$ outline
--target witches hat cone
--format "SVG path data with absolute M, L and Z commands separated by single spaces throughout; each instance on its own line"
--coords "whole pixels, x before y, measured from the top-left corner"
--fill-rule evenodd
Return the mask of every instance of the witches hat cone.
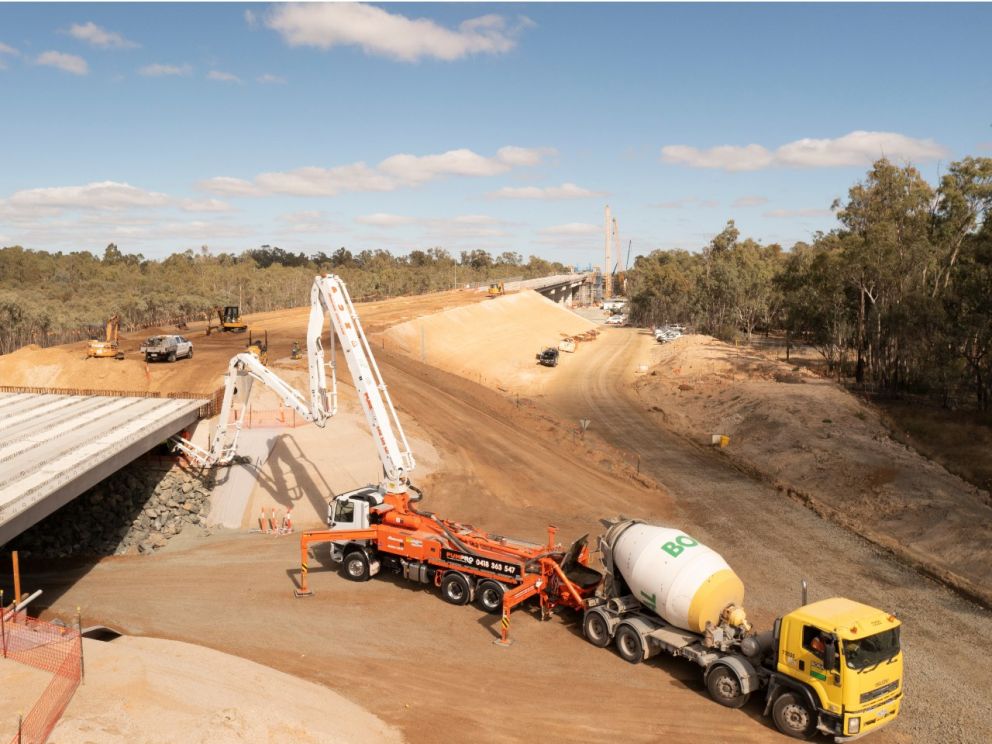
M 292 510 L 290 507 L 287 511 L 285 516 L 283 520 L 283 531 L 286 533 L 290 533 L 293 531 L 292 524 Z
M 260 512 L 259 519 L 258 519 L 260 531 L 264 533 L 268 532 L 267 520 L 266 522 L 264 507 L 261 507 Z
M 277 532 L 278 529 L 277 524 L 276 516 L 274 507 L 270 509 L 270 515 L 269 519 L 270 529 L 271 532 Z

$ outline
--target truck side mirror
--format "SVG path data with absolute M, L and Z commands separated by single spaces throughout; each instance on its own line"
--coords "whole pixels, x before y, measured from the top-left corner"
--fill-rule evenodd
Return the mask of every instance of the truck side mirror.
M 826 669 L 831 670 L 836 669 L 836 647 L 834 639 L 831 638 L 826 642 L 824 652 L 824 665 Z

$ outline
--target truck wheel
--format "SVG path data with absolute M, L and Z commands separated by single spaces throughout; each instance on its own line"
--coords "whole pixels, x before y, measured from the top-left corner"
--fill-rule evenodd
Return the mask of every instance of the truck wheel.
M 193 357 L 193 350 L 192 345 L 189 350 L 186 358 L 188 359 L 192 359 Z
M 476 599 L 476 603 L 479 608 L 488 613 L 495 614 L 501 612 L 503 604 L 504 589 L 498 582 L 487 580 L 480 583 L 477 588 Z
M 442 579 L 440 587 L 443 598 L 448 602 L 455 605 L 464 605 L 468 603 L 471 597 L 470 587 L 467 579 L 462 575 L 456 572 L 448 572 Z
M 707 688 L 713 700 L 726 707 L 733 708 L 739 708 L 746 704 L 751 693 L 743 693 L 741 683 L 735 672 L 725 666 L 721 665 L 712 670 L 707 676 L 706 681 Z
M 149 354 L 145 354 L 145 361 L 146 363 L 150 363 L 152 360 L 152 356 Z
M 621 625 L 616 634 L 615 641 L 619 655 L 626 661 L 633 664 L 641 663 L 644 659 L 644 652 L 643 643 L 639 634 L 630 625 Z
M 343 563 L 345 576 L 350 580 L 357 582 L 368 581 L 371 575 L 369 560 L 365 553 L 359 550 L 354 550 L 346 555 Z
M 583 633 L 586 639 L 593 645 L 600 648 L 608 647 L 610 640 L 610 635 L 608 625 L 606 620 L 600 612 L 592 611 L 586 613 L 583 623 Z
M 176 362 L 176 355 L 175 351 L 170 351 L 168 354 L 167 358 L 167 362 L 172 363 Z
M 777 698 L 772 709 L 773 719 L 777 728 L 783 733 L 791 737 L 806 740 L 816 731 L 817 718 L 815 713 L 809 707 L 808 703 L 798 694 L 788 691 Z

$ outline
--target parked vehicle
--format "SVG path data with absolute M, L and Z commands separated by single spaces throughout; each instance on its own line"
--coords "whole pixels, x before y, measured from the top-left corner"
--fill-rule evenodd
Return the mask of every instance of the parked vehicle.
M 552 347 L 547 347 L 535 356 L 541 365 L 549 367 L 553 367 L 557 366 L 559 359 L 559 349 Z
M 162 335 L 148 338 L 140 348 L 140 352 L 144 354 L 146 362 L 165 360 L 169 362 L 174 362 L 179 358 L 193 358 L 193 344 L 183 336 L 175 335 Z
M 618 314 L 610 317 L 605 320 L 605 324 L 615 326 L 621 326 L 625 325 L 627 320 L 627 316 L 623 314 Z
M 566 338 L 559 342 L 558 347 L 559 351 L 570 353 L 574 353 L 576 349 L 576 343 L 574 339 L 570 338 Z

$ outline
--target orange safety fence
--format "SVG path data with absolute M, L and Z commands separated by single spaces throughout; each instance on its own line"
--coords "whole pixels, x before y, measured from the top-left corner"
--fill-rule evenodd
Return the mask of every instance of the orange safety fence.
M 20 662 L 53 675 L 45 690 L 28 713 L 20 722 L 19 729 L 12 738 L 10 744 L 44 744 L 68 705 L 82 678 L 82 641 L 79 630 L 20 615 L 15 615 L 15 620 L 0 620 L 4 658 Z
M 309 422 L 302 417 L 293 408 L 259 409 L 249 406 L 245 413 L 241 423 L 242 428 L 294 428 L 305 425 Z M 230 424 L 236 423 L 238 419 L 238 412 L 234 411 L 231 415 Z

